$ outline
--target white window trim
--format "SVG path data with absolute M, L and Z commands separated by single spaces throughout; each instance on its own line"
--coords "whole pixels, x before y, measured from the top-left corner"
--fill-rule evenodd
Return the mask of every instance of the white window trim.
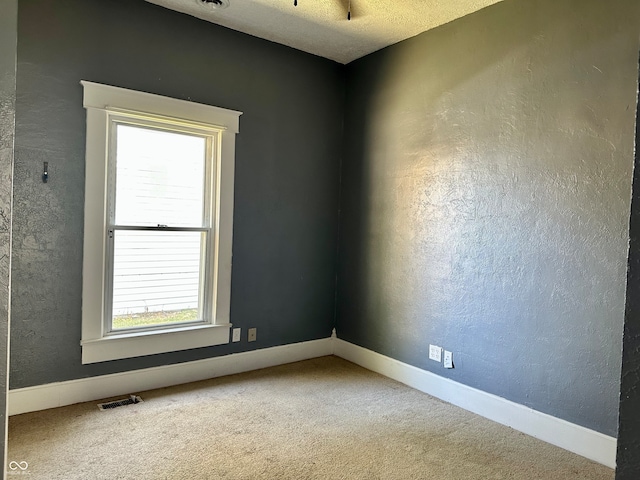
M 235 136 L 239 131 L 239 112 L 192 102 L 85 81 L 80 81 L 84 88 L 84 106 L 87 111 L 83 273 L 82 326 L 82 364 L 224 344 L 229 343 L 233 215 L 235 144 Z M 116 335 L 106 335 L 103 318 L 105 295 L 105 266 L 107 210 L 108 111 L 117 109 L 204 123 L 220 129 L 220 172 L 213 190 L 217 196 L 215 205 L 218 209 L 214 229 L 217 233 L 214 264 L 216 271 L 214 317 L 211 324 L 179 326 L 154 330 L 128 332 Z

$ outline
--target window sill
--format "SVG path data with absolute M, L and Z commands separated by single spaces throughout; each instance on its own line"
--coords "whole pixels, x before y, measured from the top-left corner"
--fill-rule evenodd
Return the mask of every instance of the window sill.
M 88 364 L 100 362 L 190 349 L 229 343 L 229 334 L 231 323 L 219 325 L 193 326 L 161 330 L 137 332 L 110 336 L 81 342 L 82 348 L 82 364 Z

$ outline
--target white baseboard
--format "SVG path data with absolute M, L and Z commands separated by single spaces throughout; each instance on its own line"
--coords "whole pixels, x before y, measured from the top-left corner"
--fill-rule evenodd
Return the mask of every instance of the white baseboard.
M 134 393 L 264 368 L 333 354 L 457 406 L 615 469 L 616 457 L 616 439 L 611 437 L 459 383 L 333 337 L 329 338 L 245 352 L 196 361 L 23 388 L 8 391 L 8 415 L 13 415 L 101 399 L 123 394 Z
M 612 468 L 616 467 L 616 439 L 603 434 L 532 409 L 505 399 L 448 379 L 342 340 L 334 339 L 334 355 L 340 357 L 450 403 L 494 421 Z
M 102 399 L 123 394 L 134 393 L 249 371 L 328 355 L 332 354 L 333 343 L 331 338 L 317 340 L 239 353 L 195 361 L 93 377 L 10 390 L 8 396 L 8 413 L 12 415 L 69 405 L 77 403 Z

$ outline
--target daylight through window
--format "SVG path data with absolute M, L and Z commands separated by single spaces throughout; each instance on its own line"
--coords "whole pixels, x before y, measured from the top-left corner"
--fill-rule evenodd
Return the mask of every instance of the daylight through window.
M 113 180 L 115 185 L 110 201 L 110 210 L 115 214 L 109 230 L 110 250 L 113 256 L 111 310 L 106 315 L 112 319 L 110 331 L 129 328 L 148 328 L 179 323 L 204 321 L 210 314 L 207 283 L 208 260 L 211 256 L 211 211 L 208 200 L 213 197 L 210 172 L 215 171 L 212 145 L 216 143 L 216 134 L 179 133 L 155 128 L 151 125 L 131 125 L 114 119 L 112 130 L 115 153 L 112 157 Z
M 229 317 L 235 140 L 240 112 L 82 81 L 85 93 L 84 105 L 87 110 L 87 134 L 83 284 L 83 326 L 82 331 L 83 363 L 87 363 L 227 343 L 229 334 Z

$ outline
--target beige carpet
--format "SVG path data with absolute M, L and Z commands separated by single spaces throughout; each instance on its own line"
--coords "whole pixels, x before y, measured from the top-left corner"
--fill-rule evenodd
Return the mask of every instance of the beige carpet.
M 454 480 L 495 479 L 614 479 L 613 470 L 467 412 L 335 357 L 322 358 L 155 391 L 139 392 L 145 402 L 101 412 L 94 402 L 10 417 L 8 461 L 28 462 L 29 479 L 96 479 L 364 479 L 421 479 Z

